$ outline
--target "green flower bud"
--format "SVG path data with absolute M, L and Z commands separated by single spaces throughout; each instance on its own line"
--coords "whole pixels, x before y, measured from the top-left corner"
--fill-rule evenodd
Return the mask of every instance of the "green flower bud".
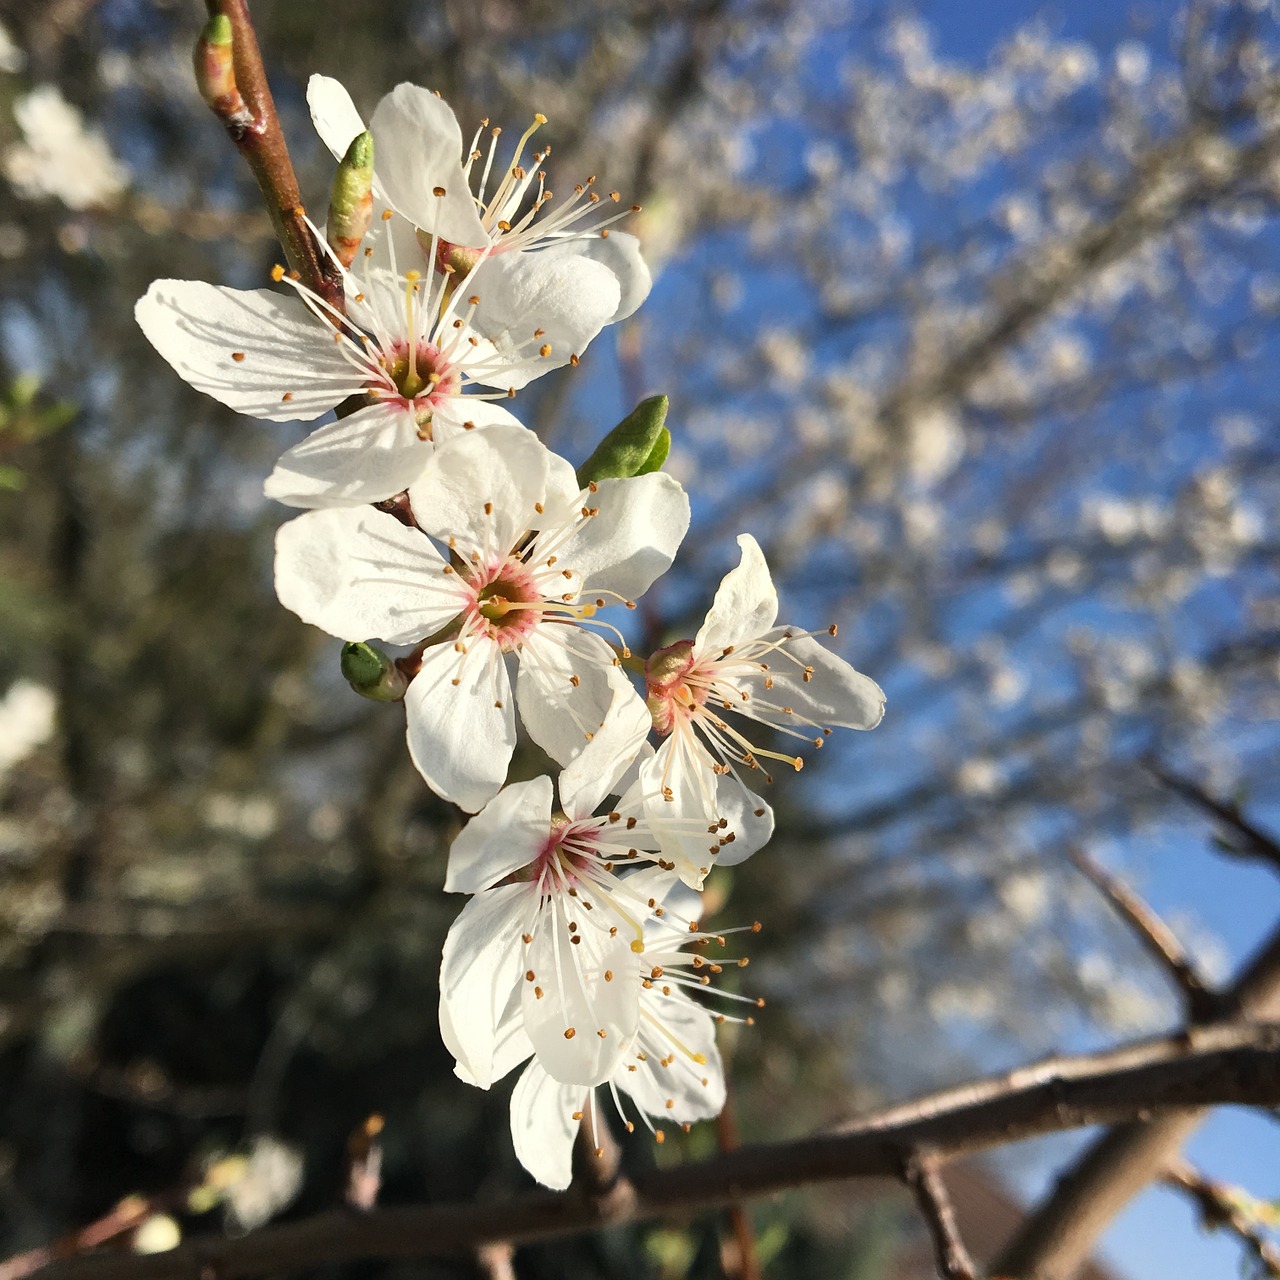
M 665 460 L 670 447 L 670 435 L 664 424 L 669 402 L 666 396 L 656 396 L 644 400 L 607 435 L 577 471 L 578 483 L 583 486 L 602 479 L 635 476 L 659 469 Z
M 374 145 L 371 133 L 366 131 L 354 137 L 338 167 L 332 187 L 326 227 L 327 241 L 343 265 L 350 266 L 371 223 L 373 210 L 372 188 Z
M 409 681 L 392 658 L 368 643 L 357 642 L 344 644 L 341 655 L 341 669 L 343 675 L 355 692 L 371 700 L 385 702 L 402 700 Z

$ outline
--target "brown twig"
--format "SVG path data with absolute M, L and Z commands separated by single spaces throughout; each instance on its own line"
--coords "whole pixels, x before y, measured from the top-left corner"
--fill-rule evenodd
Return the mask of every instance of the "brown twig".
M 733 1235 L 733 1256 L 726 1259 L 728 1241 L 721 1249 L 722 1266 L 730 1280 L 761 1280 L 762 1274 L 759 1262 L 754 1231 L 750 1218 L 742 1206 L 735 1203 L 728 1207 L 727 1215 Z M 723 1153 L 736 1150 L 740 1146 L 731 1087 L 729 1088 L 724 1106 L 716 1119 L 718 1149 Z
M 989 1268 L 995 1275 L 1034 1276 L 1038 1280 L 1069 1280 L 1092 1251 L 1097 1239 L 1129 1201 L 1173 1163 L 1184 1142 L 1207 1116 L 1203 1108 L 1122 1122 L 1091 1143 L 1057 1181 L 1053 1189 L 1026 1219 Z M 1262 1020 L 1280 1017 L 1280 932 L 1278 928 L 1248 961 L 1234 983 L 1223 992 L 1223 998 L 1242 1018 Z
M 107 1214 L 63 1237 L 51 1245 L 39 1247 L 11 1257 L 0 1264 L 0 1280 L 20 1280 L 45 1268 L 59 1260 L 88 1252 L 142 1225 L 157 1210 L 153 1201 L 141 1196 L 129 1196 L 122 1200 Z
M 1280 841 L 1246 819 L 1236 803 L 1221 800 L 1211 795 L 1197 783 L 1171 771 L 1155 761 L 1146 761 L 1146 767 L 1149 773 L 1164 786 L 1194 807 L 1222 822 L 1241 839 L 1242 844 L 1230 846 L 1230 852 L 1240 856 L 1252 856 L 1272 863 L 1275 867 L 1280 868 Z
M 1261 1273 L 1275 1280 L 1280 1280 L 1280 1247 L 1270 1240 L 1250 1218 L 1228 1186 L 1209 1179 L 1185 1161 L 1179 1160 L 1164 1176 L 1165 1183 L 1187 1193 L 1197 1205 L 1205 1230 L 1224 1229 L 1235 1235 L 1253 1258 Z
M 941 1280 L 977 1280 L 976 1266 L 961 1238 L 951 1202 L 941 1175 L 938 1159 L 927 1152 L 919 1152 L 908 1158 L 903 1165 L 903 1180 L 912 1192 L 932 1239 L 936 1263 Z
M 1049 1132 L 1148 1115 L 1180 1115 L 1195 1108 L 1226 1103 L 1269 1106 L 1280 1102 L 1280 1025 L 1217 1024 L 1096 1054 L 1057 1058 L 903 1104 L 799 1141 L 743 1147 L 711 1159 L 621 1179 L 607 1198 L 541 1192 L 506 1202 L 379 1209 L 362 1215 L 335 1210 L 305 1220 L 268 1227 L 237 1239 L 199 1238 L 163 1255 L 122 1258 L 106 1255 L 60 1262 L 47 1269 L 46 1280 L 188 1280 L 208 1266 L 223 1280 L 364 1258 L 399 1259 L 468 1254 L 493 1241 L 523 1242 L 582 1233 L 598 1227 L 721 1208 L 741 1199 L 844 1178 L 901 1179 L 905 1155 L 926 1148 L 939 1162 Z
M 1081 848 L 1068 849 L 1069 860 L 1104 896 L 1130 929 L 1143 947 L 1162 967 L 1182 996 L 1188 1019 L 1192 1023 L 1208 1022 L 1222 1015 L 1227 1008 L 1220 994 L 1205 983 L 1172 931 L 1148 904 L 1122 880 L 1107 870 Z
M 234 78 L 230 93 L 222 94 L 209 103 L 254 175 L 290 267 L 304 283 L 340 312 L 344 309 L 344 295 L 340 274 L 321 248 L 306 221 L 300 190 L 272 97 L 246 0 L 205 0 L 210 17 L 225 16 L 232 25 Z

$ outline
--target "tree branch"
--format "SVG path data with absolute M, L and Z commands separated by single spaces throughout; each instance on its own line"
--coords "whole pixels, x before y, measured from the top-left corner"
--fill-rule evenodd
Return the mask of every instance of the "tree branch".
M 944 1280 L 976 1280 L 977 1272 L 973 1260 L 961 1239 L 951 1203 L 941 1176 L 937 1159 L 929 1154 L 923 1153 L 910 1159 L 905 1165 L 903 1177 L 915 1197 L 918 1207 L 932 1238 L 939 1275 Z
M 1253 856 L 1271 862 L 1274 868 L 1280 868 L 1280 842 L 1245 818 L 1236 804 L 1220 800 L 1212 796 L 1196 782 L 1174 773 L 1155 761 L 1148 761 L 1145 766 L 1154 778 L 1189 804 L 1221 822 L 1242 839 L 1242 846 L 1232 850 L 1246 856 Z
M 1131 1198 L 1172 1165 L 1185 1141 L 1207 1115 L 1203 1108 L 1157 1118 L 1133 1120 L 1116 1127 L 1092 1143 L 1058 1181 L 1052 1192 L 1022 1225 L 988 1269 L 994 1274 L 1049 1280 L 1068 1280 L 1086 1260 L 1100 1235 Z M 1280 1016 L 1280 932 L 1275 931 L 1222 996 L 1246 1018 L 1265 1019 Z
M 1163 1179 L 1167 1184 L 1185 1192 L 1197 1206 L 1205 1229 L 1226 1229 L 1238 1238 L 1258 1267 L 1259 1273 L 1275 1280 L 1280 1280 L 1280 1250 L 1250 1218 L 1244 1207 L 1232 1194 L 1232 1189 L 1206 1177 L 1187 1162 L 1179 1160 Z
M 254 175 L 291 270 L 297 272 L 302 282 L 341 312 L 346 304 L 340 274 L 321 248 L 306 221 L 299 186 L 275 108 L 246 0 L 205 0 L 210 17 L 224 16 L 230 21 L 233 33 L 232 51 L 234 72 L 231 95 L 212 100 L 209 104 Z
M 901 1179 L 907 1160 L 921 1150 L 938 1162 L 1050 1132 L 1153 1114 L 1179 1116 L 1194 1108 L 1227 1103 L 1270 1106 L 1280 1102 L 1280 1025 L 1221 1024 L 1088 1055 L 1056 1058 L 895 1106 L 808 1138 L 786 1143 L 749 1146 L 707 1160 L 640 1174 L 608 1195 L 535 1193 L 502 1203 L 386 1208 L 360 1214 L 335 1210 L 298 1222 L 267 1228 L 237 1239 L 196 1239 L 168 1253 L 143 1257 L 105 1255 L 68 1259 L 41 1272 L 49 1280 L 185 1280 L 208 1271 L 225 1280 L 365 1258 L 385 1259 L 470 1254 L 488 1242 L 545 1239 L 669 1215 L 681 1216 L 723 1206 L 748 1196 L 770 1194 L 820 1182 L 850 1178 Z
M 1070 849 L 1067 854 L 1070 860 L 1099 890 L 1129 927 L 1145 950 L 1161 965 L 1181 994 L 1189 1023 L 1204 1023 L 1222 1015 L 1226 1010 L 1220 995 L 1204 982 L 1174 934 L 1146 902 L 1118 877 L 1110 873 L 1081 849 Z

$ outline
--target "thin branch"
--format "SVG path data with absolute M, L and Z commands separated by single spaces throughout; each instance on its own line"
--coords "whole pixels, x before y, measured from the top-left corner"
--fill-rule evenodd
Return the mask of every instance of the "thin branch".
M 1271 862 L 1275 868 L 1280 868 L 1280 841 L 1246 819 L 1236 804 L 1215 798 L 1197 783 L 1171 771 L 1155 761 L 1147 761 L 1146 766 L 1149 773 L 1163 785 L 1194 807 L 1222 822 L 1241 839 L 1243 845 L 1233 846 L 1231 851 L 1244 856 L 1252 856 Z
M 272 97 L 246 0 L 205 0 L 210 18 L 223 15 L 232 23 L 234 78 L 231 95 L 209 103 L 236 147 L 249 166 L 257 182 L 290 268 L 298 273 L 301 281 L 341 312 L 345 303 L 340 273 L 321 248 L 307 223 L 300 190 Z
M 938 1160 L 929 1153 L 920 1153 L 910 1158 L 904 1165 L 903 1179 L 911 1190 L 932 1239 L 940 1280 L 977 1280 L 977 1268 L 961 1238 L 951 1202 L 941 1175 Z
M 734 1203 L 728 1207 L 727 1215 L 733 1236 L 732 1241 L 722 1242 L 721 1253 L 722 1266 L 730 1280 L 762 1280 L 754 1229 L 750 1218 L 741 1204 Z M 732 1087 L 728 1086 L 725 1103 L 715 1122 L 718 1148 L 722 1153 L 734 1150 L 741 1145 L 737 1127 Z
M 1184 1114 L 1188 1109 L 1228 1103 L 1270 1106 L 1280 1101 L 1280 1025 L 1218 1025 L 1124 1046 L 1104 1053 L 1056 1058 L 909 1102 L 799 1141 L 743 1147 L 714 1158 L 621 1180 L 606 1199 L 572 1194 L 536 1193 L 506 1202 L 378 1209 L 366 1214 L 332 1211 L 301 1221 L 267 1228 L 237 1239 L 197 1238 L 168 1253 L 144 1257 L 97 1256 L 60 1261 L 42 1273 L 49 1280 L 186 1280 L 207 1270 L 225 1280 L 362 1259 L 404 1259 L 467 1254 L 494 1241 L 522 1242 L 578 1234 L 595 1228 L 720 1208 L 744 1198 L 845 1178 L 901 1178 L 906 1159 L 923 1149 L 940 1161 L 1051 1132 L 1148 1115 Z
M 1095 885 L 1131 930 L 1141 945 L 1163 968 L 1181 994 L 1189 1021 L 1193 1023 L 1209 1022 L 1222 1015 L 1227 1007 L 1220 994 L 1205 983 L 1171 930 L 1147 903 L 1118 877 L 1108 871 L 1080 848 L 1068 850 L 1068 857 L 1076 868 Z
M 1166 1183 L 1188 1194 L 1199 1209 L 1203 1225 L 1207 1230 L 1220 1229 L 1228 1230 L 1238 1238 L 1256 1264 L 1260 1274 L 1280 1280 L 1280 1249 L 1249 1216 L 1237 1195 L 1232 1194 L 1233 1189 L 1224 1184 L 1209 1179 L 1185 1161 L 1180 1161 L 1163 1177 Z
M 1187 1138 L 1204 1120 L 1208 1112 L 1198 1109 L 1158 1117 L 1153 1116 L 1122 1123 L 1091 1143 L 1057 1181 L 1053 1189 L 1026 1219 L 989 1268 L 995 1275 L 1034 1276 L 1038 1280 L 1069 1280 L 1092 1251 L 1098 1238 L 1132 1198 L 1170 1167 Z M 1261 1021 L 1280 1017 L 1280 932 L 1278 928 L 1262 945 L 1222 997 L 1244 1017 Z

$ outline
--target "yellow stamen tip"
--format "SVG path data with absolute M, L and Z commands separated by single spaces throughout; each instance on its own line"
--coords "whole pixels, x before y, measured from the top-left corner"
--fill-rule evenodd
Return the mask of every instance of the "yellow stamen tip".
M 640 939 L 635 939 L 630 944 L 630 950 L 636 954 L 642 954 L 644 951 L 644 942 Z

